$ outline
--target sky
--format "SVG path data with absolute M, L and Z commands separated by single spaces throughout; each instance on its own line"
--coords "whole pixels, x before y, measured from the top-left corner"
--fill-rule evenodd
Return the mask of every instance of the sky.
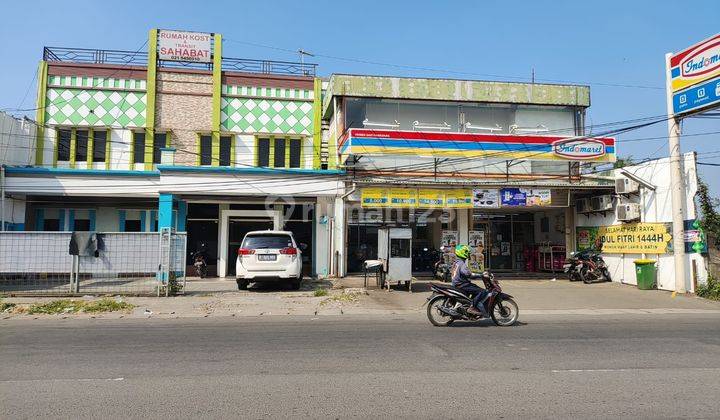
M 151 27 L 222 33 L 225 41 L 223 55 L 231 57 L 297 61 L 300 48 L 317 55 L 306 60 L 319 64 L 318 74 L 347 73 L 488 80 L 528 81 L 534 69 L 537 82 L 569 82 L 590 85 L 592 104 L 587 113 L 587 125 L 666 115 L 664 53 L 678 51 L 720 32 L 720 3 L 716 0 L 696 0 L 691 2 L 607 0 L 601 1 L 386 1 L 167 1 L 155 0 L 111 2 L 66 0 L 58 1 L 6 2 L 3 6 L 3 23 L 0 27 L 0 58 L 0 109 L 22 109 L 35 107 L 37 61 L 41 59 L 43 46 L 131 50 L 146 49 L 147 32 Z M 683 120 L 682 152 L 698 151 L 698 162 L 720 163 L 720 118 L 692 118 Z M 662 123 L 618 136 L 618 155 L 638 159 L 668 156 L 667 138 L 646 139 L 667 136 L 667 123 Z M 714 196 L 720 196 L 720 167 L 700 166 L 700 177 L 709 183 Z

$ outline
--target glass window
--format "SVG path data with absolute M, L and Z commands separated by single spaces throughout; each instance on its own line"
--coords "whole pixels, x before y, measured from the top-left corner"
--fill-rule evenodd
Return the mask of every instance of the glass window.
M 202 135 L 200 138 L 200 165 L 212 165 L 212 137 L 209 135 Z
M 57 160 L 65 162 L 70 160 L 71 130 L 67 129 L 59 129 L 57 132 L 57 146 L 58 144 L 57 153 Z
M 58 219 L 44 219 L 44 222 L 43 231 L 60 231 L 60 220 Z
M 133 132 L 133 151 L 134 163 L 145 163 L 145 132 Z
M 220 139 L 220 154 L 219 161 L 220 159 L 219 166 L 231 166 L 231 152 L 232 136 L 221 136 Z
M 90 220 L 88 219 L 75 219 L 74 222 L 74 231 L 90 231 Z
M 390 258 L 410 258 L 410 239 L 405 239 L 391 238 L 390 243 Z
M 89 134 L 89 130 L 76 130 L 76 138 L 75 161 L 78 162 L 82 162 L 87 161 L 88 144 Z
M 105 162 L 107 142 L 107 136 L 108 132 L 104 130 L 99 131 L 93 131 L 93 162 Z
M 140 232 L 141 230 L 141 225 L 140 220 L 126 220 L 125 223 L 125 232 Z
M 274 150 L 273 167 L 285 167 L 285 154 L 286 140 L 283 138 L 276 138 L 274 141 Z
M 257 140 L 257 166 L 262 167 L 269 167 L 270 139 L 266 138 L 261 138 Z
M 292 240 L 290 236 L 282 234 L 262 234 L 258 235 L 250 235 L 246 236 L 241 247 L 248 249 L 275 249 L 279 248 L 292 247 Z
M 153 163 L 157 164 L 161 164 L 161 148 L 167 147 L 167 133 L 155 133 L 154 139 L 153 152 Z
M 302 139 L 290 139 L 289 162 L 289 168 L 301 168 L 301 155 Z

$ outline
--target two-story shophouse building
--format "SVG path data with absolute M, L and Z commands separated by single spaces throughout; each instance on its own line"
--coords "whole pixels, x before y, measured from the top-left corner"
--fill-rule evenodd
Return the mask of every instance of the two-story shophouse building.
M 205 244 L 211 256 L 211 271 L 221 276 L 233 275 L 236 250 L 246 231 L 260 229 L 292 229 L 298 241 L 308 245 L 303 255 L 307 274 L 328 275 L 328 215 L 333 213 L 334 197 L 343 190 L 342 171 L 328 167 L 321 143 L 321 80 L 316 77 L 314 64 L 228 58 L 223 53 L 222 35 L 160 30 L 150 30 L 147 51 L 115 51 L 72 48 L 45 48 L 39 70 L 36 153 L 33 166 L 7 168 L 6 194 L 26 204 L 25 230 L 67 231 L 84 230 L 112 232 L 153 231 L 166 225 L 188 233 L 188 254 Z
M 614 182 L 581 176 L 581 165 L 612 162 L 616 159 L 614 138 L 583 137 L 585 111 L 590 104 L 590 89 L 584 86 L 346 75 L 334 74 L 329 81 L 323 104 L 323 116 L 330 126 L 326 135 L 331 154 L 348 172 L 345 206 L 346 228 L 338 233 L 334 241 L 347 244 L 335 261 L 339 273 L 361 271 L 363 260 L 377 258 L 378 230 L 385 227 L 406 227 L 412 229 L 412 249 L 406 251 L 412 256 L 413 272 L 428 272 L 435 261 L 430 255 L 444 245 L 469 242 L 476 252 L 473 258 L 480 266 L 499 271 L 559 270 L 569 244 L 574 244 L 574 200 L 581 196 L 611 192 Z

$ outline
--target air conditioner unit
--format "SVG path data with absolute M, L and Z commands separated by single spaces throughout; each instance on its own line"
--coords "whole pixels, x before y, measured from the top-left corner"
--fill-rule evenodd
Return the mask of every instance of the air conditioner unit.
M 640 218 L 640 205 L 636 203 L 625 203 L 621 204 L 618 204 L 616 208 L 616 216 L 619 221 L 629 221 L 636 220 Z
M 591 211 L 590 206 L 590 200 L 587 198 L 584 198 L 576 200 L 576 211 L 579 213 L 584 213 L 589 212 Z
M 639 188 L 639 183 L 629 178 L 625 177 L 620 177 L 615 180 L 615 190 L 617 194 L 627 194 L 634 193 L 638 192 Z
M 612 195 L 606 195 L 596 196 L 590 198 L 590 207 L 592 211 L 605 211 L 613 209 L 613 199 Z

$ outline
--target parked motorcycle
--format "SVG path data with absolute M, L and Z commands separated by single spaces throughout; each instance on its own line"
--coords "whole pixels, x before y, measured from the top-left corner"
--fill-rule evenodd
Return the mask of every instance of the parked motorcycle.
M 450 282 L 451 278 L 450 271 L 450 266 L 446 263 L 445 258 L 445 247 L 441 247 L 439 252 L 437 254 L 437 260 L 433 266 L 433 274 L 435 279 L 440 280 L 446 282 Z
M 192 254 L 193 265 L 195 268 L 197 276 L 202 279 L 206 277 L 208 273 L 207 262 L 208 256 L 205 243 L 200 245 L 200 249 Z
M 430 322 L 435 326 L 448 326 L 456 320 L 480 321 L 484 317 L 467 313 L 472 304 L 472 297 L 462 290 L 446 284 L 433 284 L 431 286 L 432 295 L 428 298 L 427 307 L 427 315 Z M 510 326 L 517 322 L 519 314 L 518 306 L 511 296 L 503 292 L 498 282 L 492 273 L 486 271 L 475 278 L 482 278 L 486 289 L 489 293 L 483 303 L 484 308 L 496 325 L 501 326 Z
M 581 280 L 587 284 L 607 281 L 611 281 L 611 277 L 606 264 L 599 251 L 591 248 L 583 251 L 571 253 L 570 258 L 565 261 L 564 270 L 568 275 L 570 281 L 577 281 Z

